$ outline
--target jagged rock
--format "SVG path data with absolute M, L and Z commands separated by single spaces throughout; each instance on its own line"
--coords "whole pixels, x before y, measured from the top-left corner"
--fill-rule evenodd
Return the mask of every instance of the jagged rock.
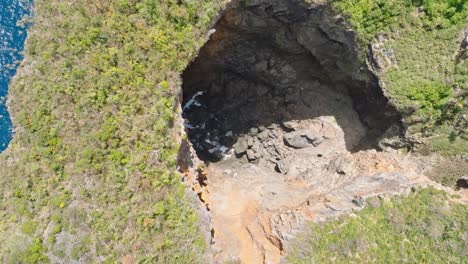
M 247 153 L 247 157 L 249 161 L 254 161 L 256 159 L 255 152 L 251 149 L 249 149 L 245 152 Z
M 248 148 L 248 144 L 246 139 L 244 138 L 240 138 L 236 144 L 235 143 L 234 148 L 235 154 L 240 155 L 246 152 Z
M 291 133 L 289 134 L 284 135 L 284 141 L 288 146 L 299 149 L 304 148 L 306 148 L 309 144 L 309 142 L 306 137 L 296 134 Z
M 464 38 L 462 40 L 460 44 L 459 50 L 456 55 L 456 62 L 459 63 L 467 58 L 468 58 L 468 30 L 465 30 L 464 34 Z
M 324 138 L 320 137 L 318 138 L 313 141 L 312 142 L 313 146 L 316 147 L 323 143 L 324 142 Z
M 352 201 L 356 206 L 360 207 L 364 207 L 365 203 L 365 199 L 361 196 L 356 196 Z
M 281 136 L 279 132 L 275 130 L 271 130 L 269 134 L 270 138 L 275 139 L 280 138 L 280 136 Z M 272 129 L 274 129 L 273 127 Z
M 254 142 L 253 138 L 249 136 L 248 138 L 247 136 L 247 143 L 248 147 L 252 147 L 254 143 Z
M 255 128 L 250 128 L 248 134 L 250 136 L 256 136 L 258 133 L 258 128 L 254 127 Z
M 309 131 L 306 131 L 300 134 L 304 136 L 311 142 L 313 142 L 321 138 L 321 136 L 319 135 L 317 135 Z
M 297 122 L 293 121 L 286 121 L 281 124 L 286 128 L 291 130 L 295 130 L 296 126 L 297 126 Z
M 308 131 L 304 131 L 306 132 L 302 132 L 301 135 L 307 138 L 308 141 L 315 147 L 319 146 L 322 142 L 323 144 L 324 139 L 321 135 L 313 133 L 314 132 Z
M 353 169 L 353 167 L 352 160 L 346 157 L 340 156 L 333 160 L 332 160 L 328 166 L 328 170 L 333 171 L 334 171 L 339 174 L 344 175 L 348 175 L 352 173 Z
M 281 160 L 276 163 L 276 169 L 281 173 L 286 175 L 289 170 L 290 164 L 290 160 L 286 158 Z
M 261 141 L 266 140 L 269 136 L 269 132 L 266 130 L 263 131 L 257 135 L 258 139 Z
M 266 149 L 266 150 L 271 156 L 275 156 L 277 155 L 277 151 L 275 147 L 273 146 L 271 146 Z
M 254 156 L 257 160 L 258 159 L 262 157 L 262 154 L 259 152 L 255 152 Z
M 258 141 L 254 141 L 252 146 L 251 149 L 256 153 L 260 151 L 260 142 Z
M 374 43 L 370 44 L 370 63 L 374 70 L 379 71 L 384 71 L 391 67 L 398 67 L 394 53 L 392 49 L 385 47 L 385 43 L 387 40 L 384 35 L 379 35 Z
M 280 212 L 271 217 L 270 224 L 273 230 L 272 229 L 272 234 L 284 241 L 292 240 L 295 234 L 305 222 L 304 216 L 301 212 L 289 210 L 288 211 Z
M 291 147 L 296 148 L 298 149 L 307 147 L 310 143 L 316 147 L 321 144 L 324 140 L 324 138 L 320 135 L 311 131 L 304 130 L 297 131 L 289 133 L 283 136 L 286 144 Z

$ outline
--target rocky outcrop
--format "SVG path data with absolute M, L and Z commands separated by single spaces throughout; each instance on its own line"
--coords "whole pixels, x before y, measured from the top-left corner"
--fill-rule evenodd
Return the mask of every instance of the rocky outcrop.
M 184 103 L 183 108 L 190 139 L 199 155 L 204 160 L 217 161 L 228 155 L 227 151 L 237 141 L 237 153 L 242 150 L 253 160 L 258 160 L 255 151 L 246 149 L 242 135 L 261 134 L 260 128 L 267 128 L 275 124 L 285 124 L 289 121 L 309 119 L 321 116 L 335 116 L 337 121 L 345 129 L 351 126 L 348 113 L 357 113 L 358 119 L 350 119 L 368 130 L 361 137 L 362 141 L 351 138 L 352 130 L 346 133 L 348 149 L 354 151 L 378 146 L 378 142 L 389 127 L 399 127 L 399 115 L 388 103 L 377 82 L 359 55 L 354 33 L 348 26 L 340 15 L 335 14 L 326 4 L 306 4 L 303 0 L 280 1 L 257 0 L 259 1 L 233 1 L 221 17 L 209 41 L 200 51 L 199 55 L 184 73 Z M 300 136 L 285 140 L 303 148 L 313 142 L 305 137 Z

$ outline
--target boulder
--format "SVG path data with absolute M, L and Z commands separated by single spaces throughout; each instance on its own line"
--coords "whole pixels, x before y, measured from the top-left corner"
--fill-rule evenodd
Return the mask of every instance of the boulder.
M 248 134 L 250 136 L 256 136 L 258 133 L 258 128 L 254 127 L 252 128 L 250 128 Z
M 247 143 L 248 147 L 252 147 L 254 142 L 253 138 L 249 136 L 248 138 L 247 136 Z
M 249 161 L 253 161 L 257 159 L 255 155 L 255 152 L 251 149 L 249 149 L 245 152 L 247 153 L 247 157 Z
M 269 132 L 266 130 L 263 131 L 257 135 L 258 139 L 261 141 L 262 141 L 266 140 L 269 136 Z
M 244 138 L 240 138 L 234 146 L 234 148 L 235 154 L 240 155 L 246 152 L 248 148 L 248 144 L 246 139 Z
M 277 171 L 283 174 L 287 174 L 287 173 L 289 170 L 290 164 L 290 160 L 287 158 L 277 161 L 276 166 Z
M 298 134 L 292 133 L 290 133 L 283 136 L 285 144 L 291 147 L 298 149 L 306 148 L 309 144 L 309 142 L 306 137 L 302 136 Z
M 309 131 L 305 131 L 300 134 L 305 137 L 311 142 L 315 141 L 323 137 L 321 137 L 321 136 Z
M 320 137 L 318 138 L 313 141 L 312 140 L 312 144 L 315 148 L 316 147 L 323 143 L 324 142 L 324 138 Z
M 287 129 L 290 130 L 295 130 L 296 126 L 297 126 L 297 122 L 295 121 L 285 121 L 281 124 Z

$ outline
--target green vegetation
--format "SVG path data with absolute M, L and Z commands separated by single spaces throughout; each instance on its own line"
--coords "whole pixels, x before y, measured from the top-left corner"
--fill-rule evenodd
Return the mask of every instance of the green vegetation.
M 205 263 L 204 254 L 206 245 L 198 230 L 198 222 L 192 201 L 185 196 L 185 187 L 176 173 L 178 96 L 181 82 L 179 75 L 202 44 L 214 17 L 227 1 L 221 0 L 83 0 L 36 0 L 34 25 L 29 32 L 25 60 L 10 88 L 10 110 L 16 129 L 15 137 L 8 150 L 0 155 L 2 174 L 0 178 L 0 259 L 2 263 L 39 263 L 80 261 L 84 263 L 116 263 L 124 261 L 146 263 Z M 466 122 L 462 115 L 467 110 L 467 98 L 457 95 L 455 88 L 467 88 L 468 65 L 464 61 L 456 63 L 455 58 L 467 16 L 467 2 L 463 0 L 332 0 L 335 7 L 348 14 L 352 24 L 356 27 L 360 41 L 369 43 L 377 33 L 386 32 L 388 41 L 384 45 L 395 52 L 398 67 L 391 67 L 381 76 L 394 103 L 402 110 L 415 109 L 406 122 L 419 121 L 410 127 L 414 133 L 429 129 L 435 134 L 428 150 L 451 154 L 463 153 L 467 151 Z M 432 190 L 426 190 L 406 198 L 398 198 L 364 210 L 356 217 L 311 227 L 315 234 L 307 238 L 306 250 L 298 249 L 291 257 L 291 261 L 310 260 L 328 260 L 333 251 L 337 262 L 349 260 L 379 260 L 386 263 L 401 260 L 429 262 L 445 257 L 455 262 L 461 258 L 467 244 L 466 207 L 451 203 L 446 195 Z
M 192 207 L 192 203 L 185 195 L 185 188 L 176 173 L 177 133 L 180 129 L 175 123 L 180 83 L 179 73 L 184 69 L 204 40 L 214 17 L 223 5 L 222 1 L 129 0 L 101 1 L 70 1 L 48 0 L 36 2 L 34 23 L 27 42 L 26 59 L 10 89 L 10 109 L 16 128 L 15 138 L 8 151 L 1 155 L 2 170 L 0 197 L 0 258 L 2 263 L 45 263 L 53 260 L 66 263 L 76 258 L 85 263 L 135 261 L 146 263 L 204 263 L 204 240 L 198 232 L 197 216 Z
M 468 142 L 466 138 L 468 123 L 465 115 L 468 108 L 468 96 L 462 93 L 456 94 L 458 90 L 468 89 L 468 64 L 464 61 L 457 61 L 456 57 L 468 19 L 468 2 L 463 0 L 332 0 L 334 6 L 339 10 L 349 15 L 349 20 L 357 30 L 359 40 L 365 44 L 372 41 L 377 34 L 383 34 L 385 49 L 393 52 L 396 61 L 393 66 L 380 73 L 380 77 L 386 85 L 386 91 L 395 105 L 403 112 L 408 113 L 404 122 L 410 126 L 409 131 L 414 134 L 424 133 L 424 136 L 436 135 L 433 139 L 438 142 L 428 142 L 429 145 L 438 145 L 431 150 L 447 154 L 450 149 L 460 149 L 459 153 L 468 152 Z M 444 139 L 453 138 L 453 134 L 458 140 L 449 141 Z
M 468 162 L 464 161 L 464 157 L 451 157 L 450 160 L 445 160 L 434 163 L 432 170 L 427 174 L 430 178 L 446 186 L 450 187 L 455 188 L 458 180 L 465 175 L 468 171 Z
M 422 23 L 415 26 L 421 26 L 425 29 L 437 29 L 448 28 L 454 25 L 458 25 L 466 23 L 468 8 L 466 0 L 393 0 L 389 1 L 383 0 L 330 0 L 338 9 L 350 15 L 350 21 L 355 27 L 360 39 L 369 42 L 379 33 L 388 32 L 399 27 L 403 26 L 407 23 Z
M 291 263 L 462 263 L 466 261 L 468 245 L 468 224 L 466 220 L 468 213 L 468 206 L 452 201 L 447 193 L 430 188 L 411 193 L 408 197 L 396 197 L 389 199 L 370 198 L 365 209 L 354 215 L 342 218 L 322 224 L 311 224 L 307 233 L 295 241 L 295 245 L 288 259 Z

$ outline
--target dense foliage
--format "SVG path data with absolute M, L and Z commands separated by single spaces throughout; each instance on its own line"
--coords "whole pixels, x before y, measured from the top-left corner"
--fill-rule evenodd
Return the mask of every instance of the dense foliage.
M 221 1 L 130 0 L 100 1 L 68 1 L 48 0 L 36 2 L 34 25 L 30 30 L 25 61 L 10 89 L 10 108 L 16 128 L 16 135 L 8 151 L 1 156 L 2 174 L 0 181 L 0 255 L 1 263 L 70 262 L 75 259 L 87 263 L 128 261 L 188 263 L 203 262 L 204 240 L 199 234 L 196 215 L 189 200 L 184 196 L 185 189 L 176 173 L 177 133 L 181 128 L 175 123 L 180 83 L 179 75 L 205 39 L 207 30 L 221 5 Z
M 426 29 L 437 29 L 448 28 L 454 25 L 466 23 L 468 8 L 468 3 L 464 0 L 394 0 L 390 1 L 382 0 L 332 0 L 336 7 L 350 15 L 350 20 L 353 24 L 361 39 L 369 41 L 374 38 L 376 34 L 391 30 L 394 27 L 410 22 L 422 22 L 422 26 Z
M 397 197 L 390 199 L 371 198 L 367 202 L 367 207 L 358 213 L 322 224 L 311 224 L 307 233 L 303 235 L 296 241 L 293 251 L 287 259 L 292 263 L 462 263 L 466 260 L 468 247 L 468 223 L 466 219 L 468 212 L 468 206 L 452 201 L 447 193 L 430 188 L 413 193 L 406 197 Z

